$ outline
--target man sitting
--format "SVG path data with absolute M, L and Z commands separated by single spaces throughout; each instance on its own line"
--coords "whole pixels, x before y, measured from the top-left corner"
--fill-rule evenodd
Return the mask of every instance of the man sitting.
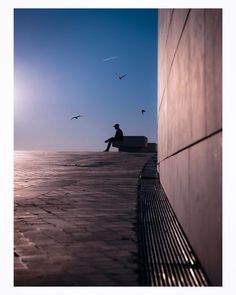
M 119 128 L 119 124 L 116 124 L 113 126 L 116 130 L 115 136 L 110 138 L 105 141 L 105 143 L 108 143 L 107 147 L 105 151 L 105 152 L 109 152 L 110 147 L 113 142 L 122 142 L 123 140 L 123 133 L 121 129 Z

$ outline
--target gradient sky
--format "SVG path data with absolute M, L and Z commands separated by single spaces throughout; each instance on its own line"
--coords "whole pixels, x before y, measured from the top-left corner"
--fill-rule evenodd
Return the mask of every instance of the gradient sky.
M 60 150 L 95 151 L 104 150 L 106 146 L 104 140 L 114 135 L 115 131 L 113 125 L 118 122 L 125 135 L 143 135 L 148 137 L 149 142 L 155 142 L 157 125 L 156 109 L 157 101 L 157 9 L 15 9 L 14 18 L 14 124 L 14 142 L 16 150 Z M 115 73 L 123 74 L 129 73 L 124 79 L 119 80 Z M 84 115 L 78 120 L 69 120 L 78 113 Z M 142 107 L 146 110 L 145 115 L 140 114 Z

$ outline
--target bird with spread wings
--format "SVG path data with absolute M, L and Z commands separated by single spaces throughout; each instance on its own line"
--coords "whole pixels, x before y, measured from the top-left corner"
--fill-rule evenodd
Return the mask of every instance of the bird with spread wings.
M 127 74 L 127 73 L 121 76 L 117 73 L 116 74 L 121 81 Z
M 79 115 L 72 117 L 71 120 L 74 119 L 79 119 L 77 118 L 82 117 L 82 115 Z

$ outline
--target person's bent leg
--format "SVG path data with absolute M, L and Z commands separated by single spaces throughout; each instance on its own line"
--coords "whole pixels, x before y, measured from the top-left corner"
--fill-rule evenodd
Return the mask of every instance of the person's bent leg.
M 114 137 L 110 138 L 107 140 L 108 144 L 106 150 L 104 151 L 108 151 L 108 153 L 112 142 L 114 142 L 114 138 L 112 138 Z
M 114 138 L 112 137 L 108 139 L 104 142 L 107 143 Z

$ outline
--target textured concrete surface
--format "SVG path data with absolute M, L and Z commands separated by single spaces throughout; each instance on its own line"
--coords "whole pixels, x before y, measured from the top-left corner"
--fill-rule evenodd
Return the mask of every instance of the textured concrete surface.
M 217 131 L 221 130 L 222 124 L 222 58 L 221 60 L 222 51 L 221 40 L 222 42 L 221 10 L 211 10 L 193 9 L 189 11 L 185 9 L 178 9 L 176 10 L 160 10 L 159 17 L 159 41 L 158 62 L 159 66 L 158 91 L 158 126 L 160 126 L 158 133 L 158 142 L 160 151 L 159 160 L 163 159 L 182 149 L 196 141 L 201 139 Z M 164 132 L 166 133 L 166 138 L 160 138 Z M 166 154 L 161 152 L 167 148 Z
M 222 54 L 222 15 L 220 10 L 212 10 L 210 9 L 205 11 L 205 18 L 206 22 L 205 29 L 205 69 L 206 81 L 212 81 L 208 83 L 206 89 L 205 87 L 206 103 L 207 130 L 207 134 L 210 134 L 216 130 L 219 130 L 222 126 L 222 62 L 221 58 Z M 213 35 L 212 32 L 216 32 Z
M 212 281 L 217 282 L 221 282 L 222 272 L 222 179 L 222 163 L 221 159 L 222 147 L 222 137 L 220 133 L 194 146 L 189 150 L 190 154 L 189 163 L 190 167 L 189 192 L 190 196 L 188 210 L 189 208 L 190 221 L 188 234 L 197 254 L 201 259 L 203 265 L 211 274 Z M 202 245 L 202 241 L 207 241 L 206 245 Z M 194 232 L 190 229 L 195 228 Z
M 221 200 L 221 189 L 222 183 L 221 169 L 222 97 L 222 11 L 218 9 L 159 9 L 158 45 L 158 157 L 159 161 L 158 166 L 161 182 L 168 197 L 189 239 L 213 285 L 222 285 L 222 252 L 221 241 L 222 237 L 221 214 L 222 207 Z
M 209 270 L 211 274 L 211 281 L 216 282 L 221 281 L 222 271 L 222 214 L 221 210 L 222 206 L 221 157 L 221 133 L 211 137 L 207 140 L 195 145 L 189 149 L 177 154 L 173 159 L 168 158 L 167 160 L 160 163 L 161 174 L 166 176 L 161 178 L 161 182 L 164 187 L 169 200 L 185 232 L 201 263 L 205 270 Z
M 136 229 L 136 209 L 138 176 L 145 163 L 151 158 L 152 154 L 126 153 L 55 153 L 33 152 L 16 152 L 15 157 L 15 225 L 14 229 L 15 235 L 15 270 L 14 274 L 15 286 L 139 286 L 138 275 L 138 256 Z

